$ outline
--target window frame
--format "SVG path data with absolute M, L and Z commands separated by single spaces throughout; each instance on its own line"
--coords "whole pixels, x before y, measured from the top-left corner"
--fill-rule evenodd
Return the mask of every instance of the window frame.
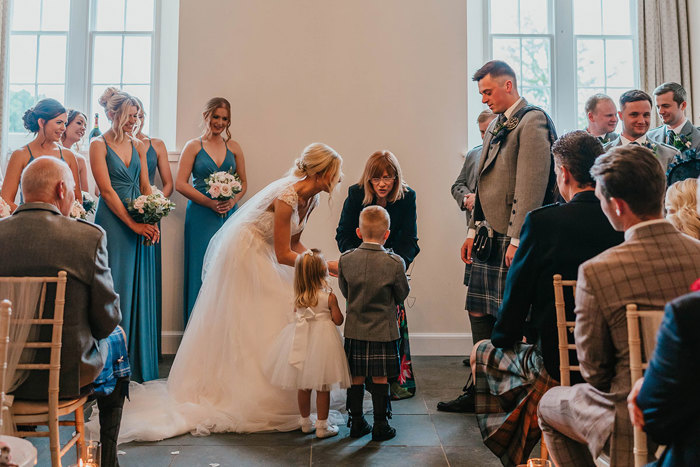
M 487 61 L 493 57 L 493 38 L 523 39 L 548 38 L 550 42 L 551 102 L 550 114 L 558 129 L 558 133 L 579 128 L 578 102 L 577 47 L 577 39 L 632 39 L 633 51 L 634 87 L 638 88 L 640 80 L 638 37 L 636 15 L 636 2 L 628 0 L 630 4 L 630 35 L 600 35 L 576 34 L 574 30 L 574 0 L 547 0 L 548 8 L 549 34 L 491 33 L 491 0 L 481 0 L 483 20 L 483 54 Z M 604 80 L 607 84 L 607 75 Z M 533 101 L 534 106 L 539 104 Z
M 160 63 L 160 44 L 162 0 L 154 0 L 153 31 L 95 31 L 93 27 L 96 23 L 96 0 L 70 0 L 69 28 L 67 32 L 45 31 L 22 31 L 21 34 L 33 34 L 38 35 L 57 34 L 66 36 L 66 63 L 63 104 L 68 108 L 75 108 L 89 114 L 91 105 L 93 80 L 92 71 L 94 40 L 95 34 L 102 35 L 112 34 L 121 36 L 150 34 L 151 40 L 151 66 L 149 124 L 150 129 L 158 128 L 158 94 L 154 90 L 158 88 Z M 13 150 L 18 148 L 32 140 L 33 134 L 25 132 L 9 132 L 9 115 L 5 111 L 2 121 L 5 136 L 3 147 Z M 0 162 L 4 165 L 9 157 L 9 153 L 0 155 Z M 7 89 L 2 90 L 9 100 L 9 72 L 6 83 Z M 19 0 L 11 0 L 9 13 L 11 21 L 14 2 Z M 88 115 L 88 124 L 92 126 L 92 115 Z M 11 24 L 7 35 L 12 34 Z M 8 52 L 7 62 L 8 66 L 10 59 Z

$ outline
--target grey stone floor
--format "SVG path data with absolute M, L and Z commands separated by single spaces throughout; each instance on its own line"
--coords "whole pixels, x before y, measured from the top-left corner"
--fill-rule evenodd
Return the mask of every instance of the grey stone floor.
M 130 443 L 119 446 L 124 453 L 118 457 L 121 467 L 139 466 L 160 467 L 278 465 L 308 465 L 457 466 L 500 466 L 501 464 L 483 444 L 474 416 L 463 414 L 438 413 L 435 408 L 438 401 L 451 399 L 457 396 L 469 373 L 459 357 L 414 357 L 413 364 L 417 379 L 418 392 L 414 398 L 393 402 L 394 416 L 390 424 L 397 429 L 398 435 L 392 440 L 380 443 L 372 442 L 370 435 L 360 439 L 349 438 L 349 428 L 340 426 L 340 434 L 333 438 L 318 440 L 301 432 L 252 434 L 218 434 L 207 437 L 196 437 L 185 435 L 155 443 Z M 33 440 L 39 451 L 39 466 L 50 465 L 47 440 Z M 74 454 L 70 451 L 64 458 L 64 467 L 75 462 Z M 166 359 L 161 368 L 161 375 L 167 375 L 171 359 Z M 70 428 L 64 428 L 63 440 L 68 435 Z

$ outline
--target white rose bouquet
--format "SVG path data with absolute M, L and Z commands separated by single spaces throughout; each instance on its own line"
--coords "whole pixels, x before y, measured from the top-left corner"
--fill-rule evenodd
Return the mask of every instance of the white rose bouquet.
M 238 193 L 242 192 L 242 186 L 240 178 L 238 174 L 224 171 L 219 171 L 211 174 L 205 181 L 207 185 L 207 193 L 215 200 L 224 201 L 232 198 Z M 221 217 L 225 217 L 227 214 L 220 214 Z
M 82 204 L 76 200 L 74 200 L 68 217 L 85 220 L 87 217 L 87 212 Z
M 9 204 L 5 202 L 3 198 L 0 197 L 0 218 L 8 217 L 11 213 L 11 209 Z
M 83 198 L 82 206 L 86 213 L 86 215 L 89 214 L 94 213 L 96 209 L 96 201 L 92 195 L 86 191 L 82 191 L 82 200 Z
M 175 208 L 175 204 L 171 200 L 167 198 L 157 189 L 153 188 L 153 192 L 149 195 L 142 195 L 133 200 L 127 200 L 127 210 L 134 220 L 140 223 L 153 224 L 158 223 L 161 219 L 169 214 Z M 151 239 L 146 238 L 143 243 L 148 246 L 152 245 Z

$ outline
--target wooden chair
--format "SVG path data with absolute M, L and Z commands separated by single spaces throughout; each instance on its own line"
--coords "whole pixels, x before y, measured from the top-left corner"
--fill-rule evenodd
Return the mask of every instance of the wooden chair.
M 10 319 L 12 311 L 12 306 L 10 300 L 2 300 L 0 303 L 0 434 L 4 434 L 8 430 L 12 428 L 4 426 L 6 419 L 6 412 L 10 409 L 11 399 L 6 396 L 6 388 L 7 390 L 6 379 L 7 364 L 9 349 L 9 335 Z
M 645 355 L 643 360 L 642 353 L 642 340 L 640 330 L 642 325 L 641 318 L 656 318 L 652 323 L 653 329 L 648 329 L 655 334 L 660 325 L 664 310 L 657 310 L 639 311 L 636 304 L 628 304 L 626 307 L 626 312 L 628 331 L 629 358 L 630 362 L 631 383 L 632 385 L 643 376 L 643 370 L 648 369 L 648 361 L 655 346 L 656 341 L 650 342 L 645 342 Z M 648 456 L 647 442 L 647 438 L 643 430 L 635 426 L 634 429 L 634 459 L 635 467 L 640 467 L 646 465 Z
M 15 399 L 12 408 L 14 422 L 18 425 L 46 425 L 49 431 L 15 431 L 14 435 L 20 437 L 49 437 L 50 443 L 51 463 L 53 467 L 61 467 L 61 459 L 72 446 L 76 444 L 77 462 L 80 462 L 85 447 L 83 406 L 87 400 L 87 396 L 69 400 L 59 400 L 59 385 L 63 321 L 67 275 L 65 271 L 60 271 L 56 277 L 1 277 L 0 282 L 38 282 L 42 284 L 38 318 L 29 319 L 23 323 L 35 326 L 52 326 L 52 333 L 50 342 L 27 342 L 23 349 L 50 349 L 50 363 L 19 363 L 16 370 L 43 371 L 49 370 L 48 396 L 46 401 L 28 401 Z M 57 284 L 54 304 L 53 318 L 42 318 L 46 297 L 47 285 L 51 283 Z M 59 426 L 74 426 L 75 432 L 70 439 L 62 448 L 59 436 Z M 74 420 L 59 420 L 59 417 L 74 413 Z

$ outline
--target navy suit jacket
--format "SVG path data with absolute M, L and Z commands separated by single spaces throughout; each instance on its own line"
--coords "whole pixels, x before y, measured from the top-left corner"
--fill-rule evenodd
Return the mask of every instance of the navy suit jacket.
M 700 339 L 700 292 L 694 292 L 680 297 L 667 304 L 663 320 L 657 336 L 657 345 L 644 377 L 644 382 L 637 399 L 637 404 L 643 412 L 645 423 L 644 429 L 652 440 L 668 446 L 656 465 L 663 466 L 700 466 L 700 400 L 697 393 L 700 382 Z
M 549 205 L 532 211 L 527 216 L 521 232 L 520 243 L 507 275 L 504 296 L 491 339 L 494 346 L 501 348 L 510 348 L 525 335 L 530 343 L 537 343 L 542 353 L 545 367 L 550 376 L 558 380 L 560 375 L 556 319 L 552 276 L 560 273 L 565 280 L 576 279 L 580 264 L 611 247 L 622 243 L 624 237 L 623 233 L 615 231 L 607 220 L 593 191 L 584 191 L 575 195 L 569 203 Z M 574 304 L 572 295 L 567 295 L 567 319 L 574 321 Z M 572 364 L 577 364 L 572 353 Z

